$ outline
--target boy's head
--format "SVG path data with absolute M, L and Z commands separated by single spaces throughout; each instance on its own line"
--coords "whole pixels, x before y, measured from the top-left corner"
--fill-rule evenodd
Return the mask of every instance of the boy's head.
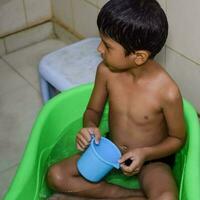
M 121 44 L 125 50 L 125 54 L 128 55 L 138 50 L 146 50 L 150 52 L 150 58 L 154 58 L 155 55 L 161 50 L 165 43 L 167 38 L 168 32 L 168 24 L 166 16 L 163 10 L 160 6 L 156 0 L 109 0 L 103 7 L 98 15 L 97 24 L 100 32 L 103 36 L 108 37 Z

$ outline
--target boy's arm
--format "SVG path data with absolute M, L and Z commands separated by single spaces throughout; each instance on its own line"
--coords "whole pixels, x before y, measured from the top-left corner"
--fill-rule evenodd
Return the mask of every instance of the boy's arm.
M 100 63 L 97 69 L 97 70 L 94 87 L 88 104 L 86 110 L 84 114 L 83 121 L 83 127 L 98 127 L 100 122 L 101 118 L 104 108 L 107 98 L 108 94 L 107 89 L 107 80 L 106 82 L 107 76 L 107 72 L 108 70 L 103 63 Z
M 178 88 L 173 88 L 173 89 L 169 91 L 165 98 L 163 105 L 163 110 L 168 129 L 168 137 L 163 141 L 159 144 L 151 147 L 147 147 L 145 148 L 146 154 L 146 160 L 151 160 L 167 156 L 172 154 L 176 152 L 184 145 L 186 136 L 185 133 L 185 125 L 184 120 L 183 107 L 182 98 Z
M 93 134 L 97 143 L 99 142 L 101 135 L 101 134 L 98 128 L 104 108 L 108 94 L 107 91 L 107 78 L 108 70 L 103 63 L 100 63 L 97 69 L 97 70 L 94 87 L 87 107 L 83 117 L 83 127 L 79 132 L 76 137 L 76 141 L 77 147 L 80 151 L 84 151 L 86 149 L 90 142 L 91 138 L 91 134 Z

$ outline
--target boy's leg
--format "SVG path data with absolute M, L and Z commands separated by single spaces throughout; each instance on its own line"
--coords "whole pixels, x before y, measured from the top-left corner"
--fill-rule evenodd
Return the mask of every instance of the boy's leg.
M 146 198 L 140 197 L 135 197 L 119 198 L 108 198 L 104 199 L 100 198 L 102 199 L 93 198 L 79 197 L 66 194 L 54 194 L 54 195 L 47 199 L 48 200 L 147 200 Z
M 143 167 L 141 172 L 139 176 L 141 185 L 145 194 L 149 200 L 178 200 L 178 189 L 176 183 L 172 174 L 171 168 L 166 164 L 161 162 L 153 162 L 149 164 L 148 164 Z
M 80 156 L 76 155 L 64 160 L 59 163 L 52 166 L 48 172 L 47 179 L 50 187 L 59 192 L 77 196 L 92 198 L 111 198 L 136 197 L 144 197 L 143 192 L 140 190 L 132 190 L 123 188 L 115 185 L 109 184 L 103 181 L 99 183 L 91 183 L 87 181 L 79 175 L 76 165 L 77 161 Z

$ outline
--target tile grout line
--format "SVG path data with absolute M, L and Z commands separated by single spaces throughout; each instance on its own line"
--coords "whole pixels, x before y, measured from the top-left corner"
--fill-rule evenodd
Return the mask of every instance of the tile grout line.
M 27 28 L 28 26 L 28 19 L 26 7 L 25 2 L 25 0 L 23 0 L 22 2 L 23 4 L 24 12 L 26 24 Z
M 70 0 L 70 7 L 72 11 L 72 28 L 70 29 L 75 30 L 75 21 L 74 17 L 75 19 L 74 14 L 74 6 L 72 0 Z
M 55 39 L 53 36 L 51 37 L 42 39 L 39 41 L 37 41 L 31 44 L 25 45 L 27 46 L 20 47 L 7 53 L 7 54 L 2 55 L 5 56 L 9 54 L 13 53 L 26 48 L 28 47 L 32 47 L 30 46 L 46 41 L 48 39 Z
M 9 53 L 8 52 L 6 42 L 6 38 L 3 38 L 3 43 L 5 50 L 5 54 Z
M 93 6 L 94 7 L 99 9 L 100 7 L 94 3 L 87 0 L 85 0 L 85 2 Z
M 0 39 L 2 39 L 16 34 L 21 32 L 26 31 L 33 28 L 47 23 L 52 22 L 52 20 L 45 20 L 45 21 L 34 25 L 25 27 L 19 30 L 15 31 L 11 33 L 7 33 L 6 35 L 2 36 L 0 36 Z
M 190 61 L 195 64 L 200 66 L 200 62 L 199 64 L 198 62 L 193 60 L 190 58 L 186 56 L 180 52 L 174 49 L 166 44 L 166 47 L 173 51 L 179 55 Z
M 0 174 L 5 172 L 13 168 L 18 166 L 19 164 L 20 163 L 16 163 L 12 165 L 5 169 L 0 171 Z
M 30 85 L 28 86 L 31 86 L 40 96 L 40 92 L 34 87 L 30 81 L 29 81 L 20 73 L 5 59 L 2 57 L 0 58 L 15 72 L 24 80 Z

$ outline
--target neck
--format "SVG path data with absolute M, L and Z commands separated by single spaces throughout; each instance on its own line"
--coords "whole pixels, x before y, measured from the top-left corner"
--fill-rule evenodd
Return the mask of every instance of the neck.
M 148 72 L 152 65 L 152 60 L 149 60 L 143 64 L 139 66 L 133 67 L 128 71 L 133 77 L 137 79 L 139 78 Z

